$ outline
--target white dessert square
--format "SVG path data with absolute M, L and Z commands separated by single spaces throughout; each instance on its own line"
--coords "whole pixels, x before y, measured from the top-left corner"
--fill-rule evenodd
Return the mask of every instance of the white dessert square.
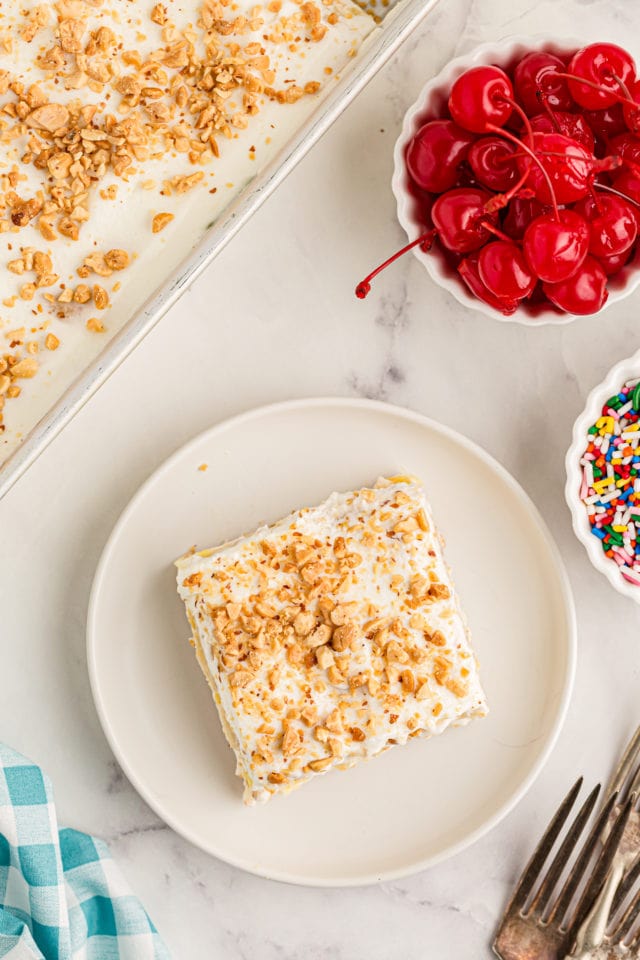
M 413 477 L 395 477 L 351 493 L 334 493 L 318 507 L 302 509 L 270 526 L 213 549 L 186 555 L 177 561 L 179 593 L 185 603 L 198 660 L 212 690 L 227 739 L 237 756 L 237 772 L 245 783 L 244 802 L 264 801 L 334 768 L 343 769 L 414 737 L 429 736 L 486 714 L 487 707 L 467 629 L 423 489 Z

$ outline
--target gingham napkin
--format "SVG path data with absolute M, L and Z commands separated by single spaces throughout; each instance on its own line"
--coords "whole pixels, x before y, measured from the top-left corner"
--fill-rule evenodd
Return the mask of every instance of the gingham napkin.
M 71 829 L 58 830 L 56 814 L 50 785 L 40 768 L 0 743 L 0 957 L 12 960 L 168 960 L 168 954 L 155 928 L 138 900 L 131 893 L 102 841 Z

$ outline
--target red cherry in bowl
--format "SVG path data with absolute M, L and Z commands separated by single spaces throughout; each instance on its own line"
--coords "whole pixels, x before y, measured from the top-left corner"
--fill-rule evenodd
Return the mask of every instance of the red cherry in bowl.
M 640 166 L 640 138 L 630 132 L 626 132 L 615 137 L 611 140 L 609 146 L 611 151 L 622 158 L 624 160 Z
M 522 174 L 530 167 L 530 172 L 527 184 L 534 192 L 537 199 L 544 203 L 550 203 L 553 199 L 550 193 L 548 184 L 540 167 L 544 167 L 551 181 L 557 203 L 566 204 L 574 202 L 587 194 L 590 180 L 596 161 L 585 148 L 574 140 L 558 133 L 538 133 L 534 132 L 532 138 L 527 137 L 525 143 L 533 149 L 539 159 L 539 165 L 533 164 L 527 155 L 521 156 L 518 161 Z
M 575 107 L 566 79 L 557 75 L 565 72 L 566 66 L 560 58 L 545 52 L 531 52 L 523 57 L 516 66 L 514 72 L 514 86 L 517 97 L 527 114 L 531 116 L 539 113 L 543 102 L 554 110 L 569 111 Z
M 417 132 L 409 144 L 405 157 L 406 166 L 412 179 L 417 186 L 432 193 L 442 193 L 456 184 L 460 164 L 464 161 L 475 138 L 450 120 L 436 120 L 424 124 Z
M 543 292 L 552 303 L 561 309 L 572 314 L 585 315 L 597 312 L 604 304 L 608 297 L 608 292 L 606 287 L 607 275 L 599 262 L 594 257 L 587 257 L 577 272 L 570 277 L 558 283 L 543 283 Z
M 503 301 L 519 301 L 531 295 L 538 279 L 531 270 L 520 247 L 512 242 L 498 239 L 485 245 L 480 251 L 478 257 L 478 270 L 480 278 L 488 289 Z
M 514 240 L 521 240 L 531 221 L 549 209 L 534 198 L 524 197 L 516 195 L 509 204 L 503 219 L 501 228 L 504 233 Z
M 563 281 L 576 273 L 587 256 L 590 232 L 588 223 L 582 216 L 570 209 L 559 210 L 558 218 L 552 213 L 543 214 L 532 221 L 524 232 L 523 249 L 528 263 L 535 274 L 544 282 L 557 283 Z
M 598 260 L 608 278 L 620 272 L 625 265 L 630 261 L 631 251 L 627 250 L 620 254 L 607 257 L 599 257 Z
M 614 194 L 606 193 L 593 197 L 589 196 L 578 202 L 573 209 L 588 221 L 590 229 L 589 252 L 597 258 L 613 256 L 627 252 L 636 240 L 638 225 L 632 205 L 626 200 Z
M 484 190 L 466 187 L 453 189 L 439 196 L 431 209 L 431 218 L 440 240 L 447 249 L 459 253 L 467 253 L 478 249 L 490 239 L 491 234 L 485 227 L 485 223 L 496 222 L 496 214 L 486 214 L 485 205 L 491 198 L 491 194 Z
M 629 93 L 635 104 L 625 104 L 622 109 L 623 120 L 626 127 L 634 133 L 640 133 L 640 81 L 636 81 L 628 86 Z
M 470 149 L 468 155 L 468 162 L 477 180 L 483 185 L 495 191 L 502 192 L 509 190 L 518 180 L 520 173 L 515 155 L 517 149 L 515 145 L 497 136 L 488 136 L 477 139 Z
M 513 88 L 510 79 L 504 71 L 495 66 L 478 66 L 468 70 L 455 81 L 451 89 L 448 103 L 451 116 L 455 122 L 466 130 L 478 133 L 490 133 L 492 126 L 503 127 L 512 113 Z
M 588 110 L 597 110 L 611 107 L 618 101 L 622 91 L 621 83 L 627 86 L 635 81 L 635 63 L 629 53 L 617 45 L 608 43 L 597 43 L 586 46 L 575 53 L 569 65 L 568 72 L 572 77 L 568 82 L 570 92 L 576 103 Z
M 560 133 L 576 141 L 592 154 L 595 142 L 592 130 L 583 115 L 557 111 L 552 114 L 538 114 L 530 119 L 530 124 L 533 131 L 545 133 Z
M 589 111 L 585 111 L 582 117 L 596 136 L 601 139 L 608 140 L 626 131 L 627 127 L 625 120 L 623 107 L 621 103 L 617 103 L 612 106 L 601 110 Z
M 633 170 L 623 170 L 614 180 L 612 185 L 613 189 L 624 195 L 625 199 L 631 200 L 631 204 L 640 232 L 640 173 Z
M 476 298 L 486 303 L 506 316 L 511 316 L 516 310 L 519 303 L 515 300 L 511 301 L 505 300 L 497 296 L 485 285 L 480 276 L 478 262 L 478 254 L 474 253 L 462 260 L 457 267 L 458 273 L 466 285 Z

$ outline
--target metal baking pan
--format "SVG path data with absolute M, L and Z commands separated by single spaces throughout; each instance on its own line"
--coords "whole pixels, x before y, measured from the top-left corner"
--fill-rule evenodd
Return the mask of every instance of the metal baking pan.
M 439 0 L 396 0 L 396 4 L 378 8 L 382 16 L 380 26 L 366 38 L 353 61 L 313 113 L 296 132 L 263 171 L 254 178 L 209 228 L 194 250 L 130 318 L 96 358 L 78 376 L 0 467 L 0 499 L 46 447 L 218 254 L 276 188 L 436 4 Z

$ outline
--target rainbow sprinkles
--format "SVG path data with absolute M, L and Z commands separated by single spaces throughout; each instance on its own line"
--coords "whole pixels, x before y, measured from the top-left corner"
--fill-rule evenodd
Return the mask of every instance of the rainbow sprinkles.
M 640 377 L 626 382 L 617 394 L 610 397 L 603 405 L 601 415 L 588 431 L 589 443 L 580 461 L 582 472 L 580 498 L 586 507 L 592 534 L 600 540 L 605 555 L 618 565 L 623 578 L 632 584 L 640 586 Z

